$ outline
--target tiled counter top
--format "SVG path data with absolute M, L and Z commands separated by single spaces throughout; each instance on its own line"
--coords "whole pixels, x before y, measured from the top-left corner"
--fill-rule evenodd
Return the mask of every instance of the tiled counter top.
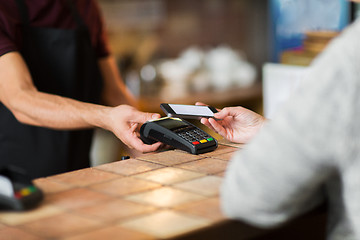
M 205 229 L 222 222 L 227 221 L 219 209 L 219 199 L 218 192 L 226 166 L 232 155 L 242 145 L 228 144 L 223 141 L 215 151 L 199 155 L 193 155 L 177 150 L 148 154 L 135 159 L 130 159 L 72 172 L 35 180 L 35 184 L 45 192 L 45 199 L 37 209 L 23 213 L 0 213 L 0 239 L 64 239 L 68 240 L 115 239 L 167 239 L 179 236 L 198 230 Z

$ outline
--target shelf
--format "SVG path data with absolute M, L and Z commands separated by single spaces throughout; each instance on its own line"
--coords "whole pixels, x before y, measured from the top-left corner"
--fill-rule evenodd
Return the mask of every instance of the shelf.
M 260 100 L 262 99 L 262 84 L 259 82 L 249 87 L 243 88 L 232 88 L 228 90 L 224 91 L 210 91 L 191 94 L 187 96 L 179 98 L 172 98 L 170 99 L 157 96 L 141 96 L 139 99 L 139 106 L 140 110 L 150 112 L 157 112 L 162 113 L 160 106 L 161 103 L 186 104 L 192 105 L 199 101 L 216 107 L 222 107 L 249 101 Z

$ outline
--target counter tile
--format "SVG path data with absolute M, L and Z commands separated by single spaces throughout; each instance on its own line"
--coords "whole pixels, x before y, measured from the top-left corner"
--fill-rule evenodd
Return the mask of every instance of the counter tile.
M 52 181 L 47 178 L 39 178 L 41 179 L 36 179 L 33 181 L 36 186 L 38 187 L 46 194 L 56 193 L 59 192 L 73 188 L 74 187 L 65 184 Z
M 170 167 L 166 167 L 168 168 L 164 168 L 136 175 L 134 177 L 167 185 L 192 179 L 204 176 L 204 174 L 199 173 L 182 169 Z
M 155 238 L 147 234 L 138 232 L 133 230 L 127 229 L 123 227 L 119 226 L 112 226 L 104 228 L 94 231 L 63 239 L 66 240 L 100 240 L 98 239 L 107 240 L 116 240 L 120 239 L 127 240 L 151 240 L 155 239 Z
M 193 155 L 183 151 L 175 150 L 143 155 L 137 158 L 106 164 L 91 168 L 35 180 L 35 184 L 45 192 L 45 199 L 38 208 L 32 211 L 17 213 L 0 213 L 0 240 L 6 235 L 6 239 L 43 240 L 55 239 L 62 240 L 83 240 L 114 239 L 139 240 L 162 239 L 176 237 L 194 230 L 201 229 L 226 220 L 220 211 L 218 195 L 221 180 L 231 155 L 238 148 L 220 145 L 218 149 L 210 153 L 199 155 Z
M 102 165 L 96 167 L 94 168 L 99 169 L 105 171 L 112 172 L 128 176 L 156 169 L 163 168 L 164 166 L 157 164 L 139 160 L 135 159 L 127 159 L 129 160 L 125 160 L 111 163 Z
M 243 143 L 234 143 L 224 139 L 220 139 L 219 141 L 218 139 L 218 144 L 221 145 L 233 147 L 241 149 L 244 148 L 245 144 Z
M 211 156 L 211 158 L 214 158 L 227 161 L 231 160 L 232 156 L 237 152 L 235 151 L 231 152 L 230 152 L 218 155 Z
M 221 172 L 222 172 L 226 169 L 227 165 L 227 161 L 211 158 L 205 158 L 199 160 L 182 164 L 176 165 L 175 167 L 193 171 L 202 173 L 207 174 L 215 174 Z
M 218 176 L 219 177 L 224 178 L 225 174 L 225 171 L 215 174 L 214 175 L 214 176 Z
M 111 181 L 90 186 L 89 188 L 95 190 L 99 192 L 108 194 L 114 196 L 122 196 L 131 194 L 145 191 L 161 187 L 161 185 L 156 183 L 145 181 L 140 179 L 136 179 L 132 177 L 123 177 L 125 178 L 118 179 Z
M 204 157 L 210 157 L 223 154 L 225 153 L 237 151 L 238 149 L 238 148 L 226 146 L 224 145 L 218 145 L 218 148 L 216 150 L 209 152 L 201 154 L 199 154 L 199 156 Z
M 215 222 L 225 218 L 220 208 L 220 202 L 219 198 L 209 198 L 203 200 L 187 203 L 183 205 L 181 205 L 175 208 L 175 210 L 192 215 L 200 216 Z
M 188 181 L 180 183 L 173 185 L 173 187 L 187 191 L 193 192 L 199 194 L 209 197 L 211 197 L 215 196 L 219 194 L 219 189 L 222 181 L 222 177 L 212 176 L 206 176 L 204 177 L 203 177 Z
M 37 208 L 29 211 L 21 212 L 1 212 L 0 215 L 0 221 L 3 223 L 13 226 L 22 224 L 36 220 L 47 217 L 55 215 L 61 213 L 61 210 L 55 207 L 50 206 L 43 204 L 45 205 L 41 205 Z
M 112 199 L 112 197 L 108 195 L 82 188 L 76 188 L 74 189 L 68 190 L 63 192 L 52 194 L 47 197 L 47 204 L 48 204 L 66 209 L 73 209 L 81 207 L 85 207 L 90 206 L 96 204 L 101 204 L 101 202 L 107 201 L 111 199 Z
M 88 169 L 83 169 L 75 171 L 57 175 L 48 178 L 48 180 L 67 184 L 71 186 L 87 186 L 95 183 L 107 181 L 115 178 L 119 178 L 119 175 L 103 171 L 98 170 L 93 168 L 86 168 Z
M 80 233 L 94 229 L 96 229 L 102 226 L 98 221 L 79 216 L 67 213 L 63 213 L 58 215 L 38 220 L 22 225 L 21 228 L 29 232 L 45 238 L 61 238 L 73 235 L 74 234 Z
M 98 205 L 82 208 L 77 209 L 73 212 L 92 219 L 96 219 L 103 222 L 112 222 L 127 218 L 136 216 L 142 214 L 148 213 L 155 210 L 155 208 L 150 206 L 132 202 L 121 199 L 104 202 L 100 205 Z
M 3 227 L 5 228 L 0 228 L 0 240 L 41 240 L 41 238 L 24 231 L 16 228 L 10 227 Z
M 197 155 L 193 155 L 186 152 L 180 151 L 168 150 L 170 151 L 166 151 L 155 154 L 142 156 L 139 159 L 157 163 L 168 166 L 171 166 L 182 163 L 197 160 L 203 158 L 202 156 Z
M 209 224 L 209 220 L 199 217 L 194 217 L 183 214 L 170 210 L 164 210 L 158 212 L 122 223 L 121 226 L 141 232 L 154 236 L 158 238 L 168 238 L 182 234 L 198 228 L 203 227 Z
M 169 187 L 163 187 L 158 189 L 138 194 L 136 194 L 125 197 L 126 200 L 132 201 L 145 204 L 149 204 L 153 206 L 162 207 L 171 207 L 191 201 L 195 201 L 201 199 L 206 198 L 200 195 L 176 189 Z

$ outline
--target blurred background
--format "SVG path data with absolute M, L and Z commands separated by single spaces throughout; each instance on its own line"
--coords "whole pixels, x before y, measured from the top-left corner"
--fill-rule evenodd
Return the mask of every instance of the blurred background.
M 98 0 L 106 26 L 112 51 L 116 58 L 125 83 L 139 100 L 141 110 L 163 114 L 159 106 L 162 102 L 169 103 L 193 104 L 198 100 L 218 108 L 240 105 L 272 118 L 295 89 L 306 72 L 307 67 L 316 56 L 322 52 L 326 45 L 359 15 L 359 6 L 346 0 Z
M 160 111 L 159 102 L 166 102 L 192 104 L 199 100 L 220 107 L 237 104 L 253 105 L 253 101 L 260 101 L 261 94 L 260 79 L 259 73 L 264 62 L 269 59 L 269 19 L 268 2 L 263 0 L 125 0 L 99 0 L 106 25 L 112 50 L 118 61 L 124 80 L 134 94 L 140 98 L 143 110 Z M 241 88 L 248 88 L 247 92 L 241 93 Z
M 344 0 L 197 0 L 98 0 L 102 11 L 113 53 L 116 57 L 124 80 L 131 90 L 140 100 L 142 110 L 160 112 L 159 103 L 164 102 L 193 104 L 197 101 L 202 101 L 220 108 L 231 105 L 242 105 L 258 112 L 263 112 L 263 96 L 264 66 L 268 63 L 279 63 L 298 66 L 307 66 L 316 55 L 320 53 L 327 43 L 352 21 L 356 18 L 358 6 Z

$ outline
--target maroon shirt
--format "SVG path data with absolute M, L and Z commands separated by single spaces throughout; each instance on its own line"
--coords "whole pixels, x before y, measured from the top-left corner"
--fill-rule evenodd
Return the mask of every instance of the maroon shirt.
M 30 26 L 53 28 L 72 29 L 76 28 L 77 24 L 69 9 L 65 0 L 25 0 L 28 7 L 30 22 Z M 18 7 L 15 0 L 0 0 L 0 56 L 11 51 L 20 51 L 22 42 L 21 19 Z M 98 4 L 93 0 L 73 0 L 80 15 L 83 20 L 90 30 L 91 41 L 98 58 L 107 56 L 109 52 L 106 35 L 104 30 L 102 18 L 100 14 Z

